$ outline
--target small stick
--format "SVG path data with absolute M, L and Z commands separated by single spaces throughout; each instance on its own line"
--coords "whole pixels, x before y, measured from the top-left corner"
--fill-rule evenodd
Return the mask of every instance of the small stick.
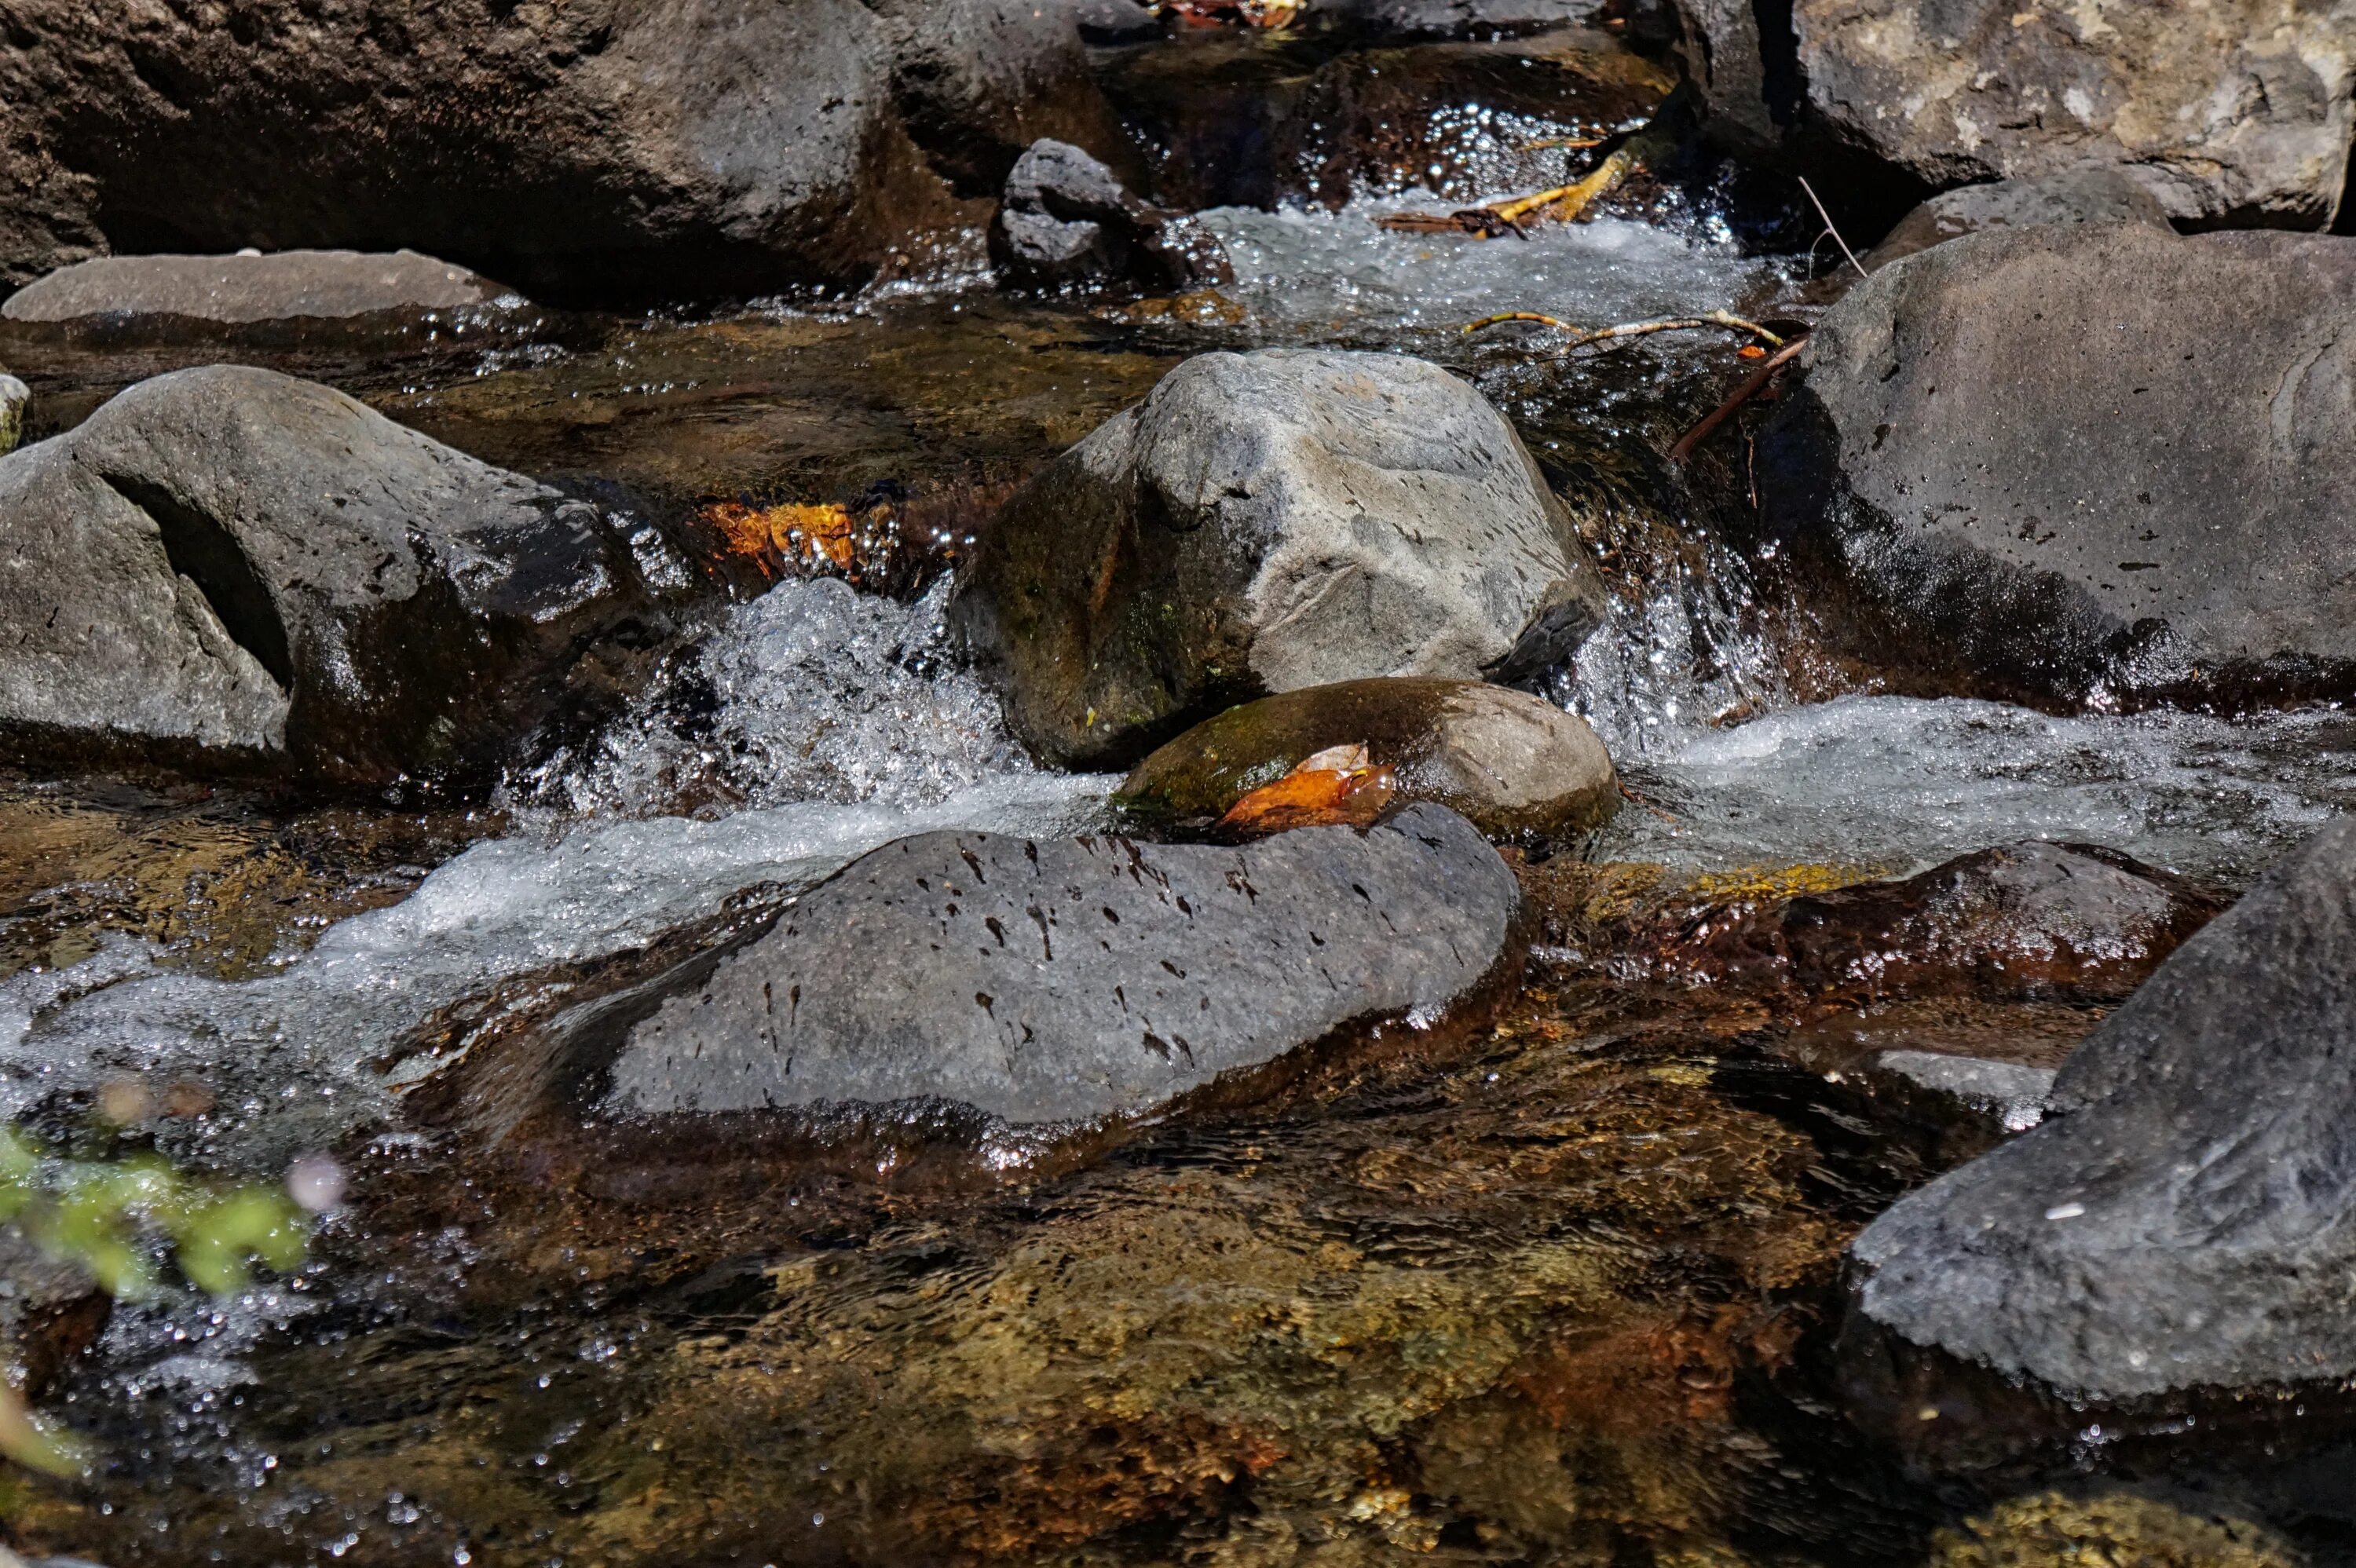
M 1800 176 L 1799 182 L 1826 224 L 1826 229 L 1860 277 L 1869 275 L 1840 234 L 1821 200 L 1804 176 Z
M 1601 144 L 1606 138 L 1599 137 L 1554 137 L 1522 143 L 1519 151 L 1532 151 L 1561 148 L 1573 149 L 1589 149 Z
M 1585 333 L 1557 318 L 1534 312 L 1507 312 L 1482 318 L 1462 329 L 1468 335 L 1493 325 L 1512 321 L 1534 322 L 1576 334 L 1564 347 L 1565 350 L 1605 340 L 1639 336 L 1665 331 L 1695 329 L 1713 325 L 1727 327 L 1751 335 L 1780 347 L 1785 340 L 1763 326 L 1719 309 L 1699 316 L 1670 318 L 1613 325 Z
M 1767 384 L 1771 377 L 1803 348 L 1808 340 L 1804 335 L 1789 342 L 1742 381 L 1729 397 L 1676 442 L 1666 455 L 1671 463 L 1682 463 L 1708 436 Z

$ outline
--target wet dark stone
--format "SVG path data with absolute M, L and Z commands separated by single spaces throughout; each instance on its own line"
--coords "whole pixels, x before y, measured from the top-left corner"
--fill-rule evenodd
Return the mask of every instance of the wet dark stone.
M 1390 354 L 1265 350 L 1197 356 L 1166 376 L 1143 402 L 1102 425 L 1017 494 L 984 537 L 960 581 L 950 615 L 966 644 L 1001 685 L 1011 727 L 1037 755 L 1065 766 L 1129 763 L 1207 712 L 1265 693 L 1386 675 L 1531 679 L 1568 657 L 1602 620 L 1602 589 L 1569 518 L 1510 425 L 1478 392 L 1434 365 Z
M 74 431 L 0 460 L 0 722 L 21 752 L 298 773 L 341 784 L 481 780 L 520 736 L 574 700 L 594 701 L 626 681 L 661 618 L 632 552 L 667 550 L 658 539 L 626 539 L 594 508 L 414 434 L 333 389 L 263 370 L 221 366 L 163 375 L 123 392 Z
M 1505 955 L 1522 900 L 1513 875 L 1472 826 L 1441 807 L 1419 804 L 1362 835 L 1345 827 L 1304 828 L 1239 848 L 1138 844 L 1114 836 L 1056 841 L 954 831 L 921 835 L 878 848 L 798 901 L 773 930 L 631 1023 L 591 1094 L 606 1115 L 953 1104 L 1009 1125 L 1084 1123 L 1139 1115 L 1355 1027 L 1395 1019 L 1426 1029 L 1476 988 Z
M 1218 240 L 1190 217 L 1162 212 L 1136 197 L 1103 164 L 1077 146 L 1044 138 L 1027 150 L 1009 176 L 988 236 L 991 258 L 1010 283 L 1027 287 L 1050 287 L 1116 280 L 1151 289 L 1181 291 L 1232 282 L 1232 271 Z
M 201 335 L 209 337 L 332 326 L 348 332 L 398 332 L 433 318 L 487 326 L 524 304 L 503 287 L 462 268 L 409 251 L 373 254 L 347 251 L 291 251 L 267 255 L 152 255 L 99 258 L 65 267 L 18 291 L 0 304 L 0 319 L 16 331 L 117 338 Z
M 1196 726 L 1149 755 L 1125 782 L 1118 797 L 1124 810 L 1140 821 L 1183 830 L 1215 824 L 1245 793 L 1273 782 L 1313 754 L 1334 746 L 1365 745 L 1373 767 L 1387 771 L 1393 801 L 1431 800 L 1458 811 L 1491 837 L 1548 841 L 1592 830 L 1609 820 L 1619 802 L 1618 780 L 1603 744 L 1584 720 L 1531 694 L 1477 681 L 1387 677 L 1306 688 L 1247 703 Z
M 755 5 L 703 0 L 516 5 L 500 0 L 361 0 L 324 12 L 305 0 L 255 0 L 231 27 L 173 10 L 100 27 L 79 0 L 37 0 L 14 8 L 0 49 L 0 139 L 18 174 L 0 198 L 0 281 L 21 283 L 96 253 L 409 244 L 477 267 L 544 300 L 641 299 L 759 293 L 798 283 L 849 283 L 905 264 L 913 240 L 974 222 L 1023 148 L 1044 134 L 1114 145 L 1119 130 L 1089 79 L 1071 0 L 780 0 Z
M 1358 26 L 1387 31 L 1384 13 L 1408 25 L 1455 6 L 1407 3 L 1355 7 L 1331 30 L 1304 27 L 1273 37 L 1222 29 L 1196 31 L 1110 55 L 1100 70 L 1107 91 L 1152 164 L 1149 192 L 1159 203 L 1184 209 L 1307 200 L 1338 207 L 1364 186 L 1430 185 L 1468 200 L 1518 187 L 1536 189 L 1562 183 L 1577 155 L 1558 149 L 1520 151 L 1465 135 L 1464 104 L 1594 134 L 1646 118 L 1676 85 L 1674 73 L 1601 31 L 1572 27 L 1513 40 L 1424 42 L 1352 48 Z
M 1826 318 L 1804 355 L 1804 381 L 1782 401 L 1758 443 L 1758 480 L 1769 534 L 1790 547 L 1834 641 L 1912 687 L 2066 704 L 2172 700 L 2231 705 L 2356 693 L 2356 595 L 2344 571 L 2356 501 L 2356 343 L 2344 329 L 2356 309 L 2356 240 L 2254 231 L 2179 238 L 2146 224 L 2012 228 L 1955 239 L 1860 283 Z
M 2348 1312 L 2346 1282 L 2356 1264 L 2356 1225 L 2351 1225 L 2351 1060 L 2356 1036 L 2356 824 L 2338 825 L 2287 857 L 2233 909 L 2191 940 L 2080 1048 L 2056 1079 L 2053 1120 L 1901 1200 L 1856 1240 L 1858 1340 L 1885 1356 L 1908 1345 L 2071 1397 L 2134 1401 L 2185 1390 L 2248 1391 L 2341 1381 L 2356 1371 L 2356 1320 Z
M 1966 187 L 1935 197 L 1913 209 L 1862 259 L 1869 272 L 1965 234 L 1989 229 L 2131 221 L 2172 232 L 2165 208 L 2145 187 L 2116 168 L 2098 165 L 2051 175 Z
M 2185 879 L 2099 847 L 2029 841 L 1966 855 L 1904 880 L 1864 883 L 1762 904 L 1740 903 L 1696 912 L 1658 944 L 1662 968 L 1722 985 L 1765 985 L 1846 1003 L 1944 994 L 2002 1000 L 2097 1004 L 2125 1000 L 2178 946 L 2225 907 L 2222 896 Z

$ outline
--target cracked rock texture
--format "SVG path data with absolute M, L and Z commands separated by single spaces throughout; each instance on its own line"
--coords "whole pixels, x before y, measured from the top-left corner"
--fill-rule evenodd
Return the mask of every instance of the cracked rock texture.
M 2356 499 L 2356 240 L 2261 231 L 2180 237 L 2142 223 L 2003 229 L 1957 238 L 1874 273 L 1829 313 L 1804 354 L 1804 383 L 1780 405 L 1757 448 L 1765 525 L 1839 586 L 1832 628 L 1863 657 L 1901 661 L 1965 691 L 2099 703 L 2129 694 L 2233 703 L 2356 691 L 2356 581 L 2348 571 Z
M 345 784 L 472 777 L 491 771 L 514 739 L 602 674 L 589 645 L 653 613 L 632 549 L 594 508 L 403 429 L 332 389 L 261 369 L 217 366 L 162 375 L 121 393 L 75 430 L 0 459 L 0 731 L 30 748 L 204 765 L 285 766 Z
M 1258 1067 L 1355 1023 L 1397 1017 L 1427 1027 L 1474 987 L 1502 958 L 1522 900 L 1515 878 L 1473 827 L 1445 807 L 1418 804 L 1363 835 L 1346 827 L 1307 827 L 1239 848 L 1138 844 L 1114 836 L 1060 840 L 940 831 L 884 845 L 799 900 L 771 931 L 630 1028 L 611 1064 L 602 1104 L 616 1114 L 951 1102 L 1010 1124 L 1067 1123 L 1140 1114 L 1236 1070 Z
M 1569 656 L 1602 620 L 1603 589 L 1570 520 L 1510 425 L 1477 391 L 1437 366 L 1395 354 L 1273 349 L 1201 355 L 1174 368 L 1142 402 L 1102 425 L 1016 495 L 984 538 L 958 588 L 951 614 L 970 649 L 998 677 L 1013 730 L 1041 757 L 1066 766 L 1129 763 L 1196 718 L 1252 696 L 1388 674 L 1528 680 Z
M 2095 0 L 2063 5 L 2018 0 L 1794 0 L 1786 29 L 1762 31 L 1759 16 L 1774 11 L 1732 0 L 1682 0 L 1687 55 L 1716 113 L 1746 140 L 1768 141 L 1805 122 L 1938 187 L 2051 174 L 2073 167 L 2115 164 L 2145 186 L 2174 218 L 2193 222 L 2323 227 L 2342 197 L 2356 111 L 2356 0 L 2214 0 L 2196 5 Z

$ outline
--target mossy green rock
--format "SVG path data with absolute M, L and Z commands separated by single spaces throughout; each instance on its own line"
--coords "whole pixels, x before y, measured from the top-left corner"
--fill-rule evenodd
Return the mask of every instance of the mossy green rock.
M 1159 826 L 1180 827 L 1215 822 L 1243 795 L 1282 777 L 1304 759 L 1330 746 L 1364 743 L 1374 764 L 1393 770 L 1399 800 L 1444 803 L 1493 837 L 1554 838 L 1593 829 L 1610 819 L 1620 799 L 1616 773 L 1601 741 L 1584 721 L 1528 693 L 1474 680 L 1400 677 L 1342 682 L 1283 693 L 1239 706 L 1193 728 L 1150 755 L 1127 780 L 1117 799 L 1130 816 Z

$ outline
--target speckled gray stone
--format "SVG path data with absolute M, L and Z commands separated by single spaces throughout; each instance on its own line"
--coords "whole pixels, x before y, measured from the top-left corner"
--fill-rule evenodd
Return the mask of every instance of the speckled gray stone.
M 951 831 L 922 835 L 879 848 L 801 899 L 775 929 L 634 1026 L 612 1063 L 603 1109 L 616 1114 L 942 1102 L 968 1105 L 1009 1124 L 1071 1123 L 1142 1113 L 1234 1070 L 1259 1066 L 1355 1022 L 1394 1017 L 1428 1026 L 1472 991 L 1503 957 L 1521 903 L 1517 880 L 1473 827 L 1445 807 L 1419 804 L 1362 836 L 1346 827 L 1302 828 L 1241 848 L 1140 844 L 1113 836 L 1057 840 Z

